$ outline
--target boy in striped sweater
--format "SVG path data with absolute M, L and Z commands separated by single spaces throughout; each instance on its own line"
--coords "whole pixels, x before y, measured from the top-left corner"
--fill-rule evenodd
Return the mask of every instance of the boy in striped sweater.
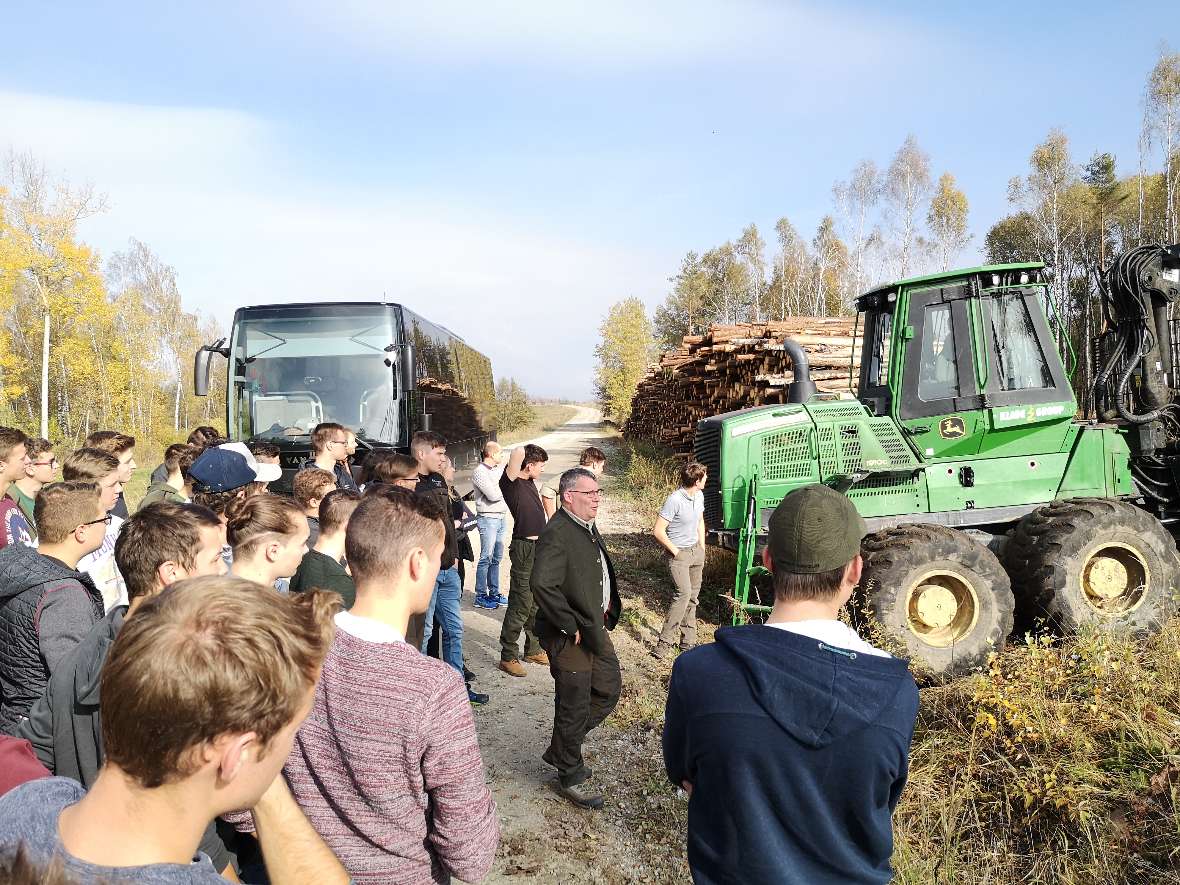
M 489 791 L 463 677 L 444 662 L 424 656 L 404 640 L 409 616 L 426 612 L 434 587 L 444 543 L 444 514 L 436 503 L 398 487 L 384 486 L 366 495 L 349 520 L 344 550 L 357 588 L 353 609 L 336 614 L 336 636 L 323 667 L 311 713 L 299 731 L 284 772 L 299 805 L 356 882 L 447 883 L 452 875 L 470 883 L 482 879 L 490 869 L 500 839 L 496 808 Z

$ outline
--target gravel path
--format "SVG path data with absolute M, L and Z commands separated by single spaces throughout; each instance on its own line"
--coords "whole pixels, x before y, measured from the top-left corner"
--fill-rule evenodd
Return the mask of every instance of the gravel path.
M 671 844 L 645 836 L 634 816 L 636 802 L 675 810 L 676 795 L 658 782 L 659 763 L 658 736 L 647 723 L 639 737 L 611 721 L 590 735 L 585 746 L 588 761 L 601 774 L 608 805 L 599 813 L 573 807 L 555 793 L 555 773 L 539 759 L 548 744 L 553 712 L 553 682 L 547 668 L 527 663 L 528 677 L 518 679 L 498 671 L 500 628 L 505 608 L 492 611 L 471 607 L 471 592 L 464 593 L 464 646 L 469 668 L 477 674 L 475 688 L 490 695 L 490 703 L 474 710 L 482 753 L 501 820 L 503 844 L 487 883 L 601 883 L 689 881 L 681 857 L 683 833 L 671 826 Z M 614 436 L 595 409 L 580 407 L 578 413 L 561 429 L 534 440 L 550 454 L 545 480 L 555 479 L 562 471 L 576 465 L 579 452 L 588 445 L 603 446 Z M 668 668 L 650 657 L 640 637 L 651 628 L 635 629 L 641 618 L 630 621 L 631 629 L 617 629 L 613 636 L 624 670 L 624 700 L 642 690 L 657 704 Z M 612 533 L 633 535 L 641 529 L 631 511 L 608 495 L 600 509 L 599 526 L 609 544 Z M 508 592 L 507 550 L 501 576 L 501 591 Z M 465 590 L 474 589 L 474 568 L 469 566 Z M 655 793 L 655 800 L 644 799 L 645 792 Z M 478 553 L 477 532 L 471 536 Z

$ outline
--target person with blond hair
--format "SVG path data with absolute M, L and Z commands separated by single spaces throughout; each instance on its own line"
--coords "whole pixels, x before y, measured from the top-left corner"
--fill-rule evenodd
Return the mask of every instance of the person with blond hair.
M 313 457 L 302 463 L 302 468 L 316 467 L 335 474 L 337 487 L 360 491 L 346 464 L 348 456 L 348 431 L 343 425 L 333 422 L 322 422 L 313 429 L 310 436 Z
M 199 577 L 180 581 L 142 604 L 113 641 L 102 671 L 101 739 L 105 761 L 89 791 L 70 778 L 56 777 L 30 781 L 0 798 L 0 852 L 23 848 L 36 864 L 60 860 L 69 876 L 80 882 L 225 883 L 198 845 L 211 820 L 236 809 L 251 808 L 270 881 L 344 885 L 350 878 L 298 808 L 279 772 L 314 699 L 316 682 L 332 639 L 337 596 L 318 592 L 286 597 L 247 581 L 230 577 Z
M 70 453 L 63 465 L 63 477 L 66 481 L 94 483 L 99 488 L 101 504 L 108 516 L 102 544 L 79 561 L 78 569 L 90 575 L 103 597 L 104 609 L 108 611 L 117 605 L 126 604 L 126 589 L 114 558 L 114 545 L 124 520 L 113 512 L 122 494 L 124 471 L 116 455 L 97 448 L 82 448 Z
M 117 431 L 102 430 L 91 433 L 86 439 L 85 447 L 108 452 L 117 458 L 119 465 L 119 479 L 124 489 L 130 481 L 137 466 L 134 456 L 136 441 L 134 437 Z M 112 508 L 112 514 L 120 519 L 126 519 L 129 513 L 121 488 L 116 503 Z

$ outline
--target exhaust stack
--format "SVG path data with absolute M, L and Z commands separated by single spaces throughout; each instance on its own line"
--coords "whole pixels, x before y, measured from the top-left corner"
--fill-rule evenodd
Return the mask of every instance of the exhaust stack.
M 809 363 L 805 352 L 802 346 L 790 338 L 786 338 L 783 343 L 784 350 L 790 357 L 792 364 L 793 379 L 787 389 L 787 404 L 806 404 L 818 391 L 815 383 L 811 380 Z

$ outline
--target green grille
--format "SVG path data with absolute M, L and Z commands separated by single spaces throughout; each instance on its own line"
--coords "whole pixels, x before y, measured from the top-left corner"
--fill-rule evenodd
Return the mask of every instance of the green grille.
M 763 478 L 767 481 L 802 480 L 812 477 L 814 473 L 808 437 L 811 431 L 810 426 L 803 426 L 768 436 L 763 441 L 763 456 L 762 460 Z

